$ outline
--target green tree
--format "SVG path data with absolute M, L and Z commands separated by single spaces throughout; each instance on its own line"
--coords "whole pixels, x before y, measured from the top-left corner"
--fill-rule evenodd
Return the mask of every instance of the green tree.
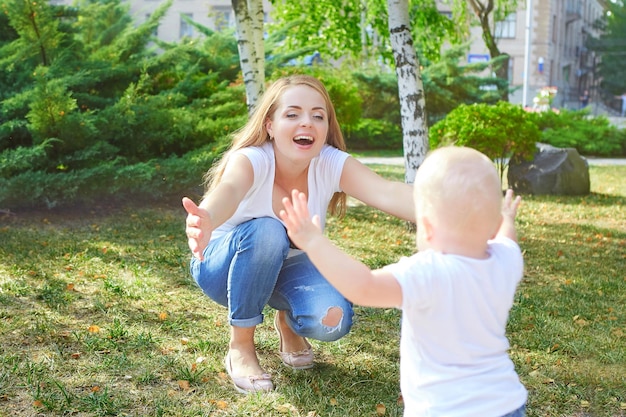
M 430 144 L 434 148 L 446 145 L 466 146 L 476 149 L 495 161 L 498 166 L 501 180 L 510 157 L 529 158 L 534 154 L 536 146 L 541 134 L 536 122 L 534 113 L 527 112 L 519 106 L 500 100 L 496 105 L 481 104 L 461 105 L 456 108 L 442 120 L 433 125 L 430 131 Z
M 494 76 L 483 74 L 490 64 L 486 62 L 466 64 L 459 63 L 465 58 L 467 45 L 460 45 L 449 48 L 442 52 L 441 57 L 437 62 L 425 62 L 422 73 L 426 92 L 426 103 L 430 126 L 443 118 L 455 108 L 462 104 L 484 103 L 494 104 L 501 99 L 496 87 L 504 88 L 508 85 L 506 81 Z
M 587 42 L 587 47 L 596 52 L 599 58 L 597 68 L 597 75 L 601 80 L 601 88 L 607 98 L 612 98 L 613 95 L 620 95 L 626 92 L 626 6 L 622 0 L 613 2 L 607 2 L 608 11 L 596 24 L 596 28 L 602 33 L 597 37 L 590 37 Z
M 502 100 L 508 101 L 509 55 L 505 52 L 500 50 L 497 42 L 496 23 L 502 21 L 510 14 L 516 11 L 518 3 L 517 0 L 454 0 L 454 21 L 458 24 L 460 29 L 464 31 L 468 31 L 468 27 L 477 23 L 481 28 L 483 41 L 490 54 L 492 61 L 492 68 L 498 78 L 507 81 L 507 85 L 499 85 L 499 91 Z
M 290 0 L 286 1 L 274 1 L 273 19 L 275 23 L 268 25 L 270 33 L 297 22 L 297 31 L 293 30 L 278 51 L 295 50 L 307 48 L 319 51 L 324 58 L 342 59 L 349 58 L 361 62 L 379 62 L 381 58 L 388 63 L 393 63 L 388 22 L 388 6 L 386 0 L 344 0 L 339 2 L 330 0 L 309 0 L 301 1 Z M 418 55 L 423 56 L 430 60 L 436 60 L 444 41 L 458 42 L 454 22 L 439 13 L 434 0 L 410 0 L 408 4 L 409 20 L 411 24 L 411 32 Z

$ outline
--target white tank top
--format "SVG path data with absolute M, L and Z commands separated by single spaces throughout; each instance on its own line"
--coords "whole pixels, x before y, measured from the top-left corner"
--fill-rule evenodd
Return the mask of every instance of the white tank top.
M 213 231 L 211 240 L 217 239 L 238 225 L 254 218 L 267 217 L 275 218 L 282 222 L 275 214 L 272 207 L 272 196 L 275 172 L 275 162 L 274 151 L 272 143 L 268 142 L 259 147 L 248 147 L 238 150 L 234 154 L 243 154 L 249 159 L 253 167 L 254 177 L 253 185 L 243 199 L 233 216 Z M 328 205 L 335 192 L 341 191 L 339 184 L 344 164 L 349 154 L 329 145 L 325 145 L 318 156 L 312 159 L 308 172 L 308 208 L 311 215 L 319 214 L 322 227 L 324 227 Z

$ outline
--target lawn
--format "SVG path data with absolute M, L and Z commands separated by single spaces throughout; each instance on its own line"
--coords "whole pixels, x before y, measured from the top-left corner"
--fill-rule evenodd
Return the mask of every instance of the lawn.
M 0 213 L 0 416 L 314 416 L 402 416 L 402 403 L 399 388 L 399 311 L 357 307 L 354 330 L 335 344 L 312 341 L 318 366 L 308 371 L 293 371 L 281 365 L 277 352 L 279 340 L 272 327 L 273 312 L 267 309 L 265 322 L 257 329 L 257 341 L 261 363 L 273 376 L 278 390 L 268 395 L 241 396 L 234 391 L 222 366 L 229 334 L 225 311 L 203 295 L 187 274 L 188 254 L 184 232 L 184 213 L 177 198 L 157 206 L 111 207 L 105 205 L 67 210 Z M 512 357 L 529 394 L 528 415 L 534 417 L 626 416 L 626 166 L 591 167 L 592 194 L 583 197 L 525 196 L 518 217 L 518 232 L 526 263 L 525 277 L 517 293 L 508 328 Z M 414 237 L 403 222 L 355 203 L 344 219 L 329 219 L 328 233 L 336 243 L 374 268 L 414 252 Z M 373 166 L 384 175 L 403 179 L 402 167 Z

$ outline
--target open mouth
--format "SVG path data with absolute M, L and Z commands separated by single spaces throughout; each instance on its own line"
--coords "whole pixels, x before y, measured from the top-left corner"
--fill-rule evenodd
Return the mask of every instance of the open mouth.
M 309 145 L 313 144 L 314 140 L 313 137 L 309 136 L 297 136 L 292 140 L 295 142 L 299 145 Z

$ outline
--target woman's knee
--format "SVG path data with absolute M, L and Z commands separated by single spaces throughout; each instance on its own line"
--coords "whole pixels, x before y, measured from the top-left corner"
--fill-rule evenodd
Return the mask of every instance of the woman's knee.
M 352 326 L 353 312 L 352 307 L 347 303 L 342 305 L 333 305 L 327 308 L 326 311 L 310 320 L 303 321 L 301 326 L 297 333 L 317 340 L 329 342 L 337 340 L 348 334 Z
M 241 237 L 241 244 L 246 245 L 249 241 L 257 252 L 261 252 L 268 251 L 274 254 L 281 251 L 286 253 L 289 248 L 289 240 L 287 236 L 286 230 L 282 223 L 276 219 L 269 217 L 261 217 L 249 221 L 242 225 L 246 229 Z

